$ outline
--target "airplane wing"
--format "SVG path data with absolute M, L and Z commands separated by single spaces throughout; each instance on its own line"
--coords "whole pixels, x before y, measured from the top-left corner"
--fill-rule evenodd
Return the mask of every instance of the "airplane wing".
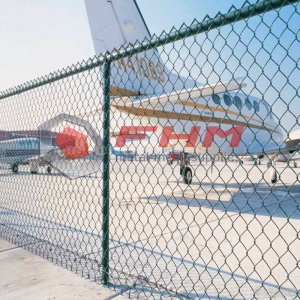
M 286 150 L 285 152 L 286 146 L 286 144 L 284 143 L 279 144 L 273 141 L 269 141 L 267 144 L 263 145 L 257 140 L 255 138 L 247 148 L 247 153 L 261 155 L 261 154 L 272 155 L 278 155 L 283 154 L 288 152 Z
M 148 98 L 144 96 L 135 98 L 127 97 L 116 98 L 111 101 L 111 106 L 117 108 L 121 106 L 125 107 L 144 108 L 158 108 L 168 104 L 174 104 L 179 101 L 184 101 L 191 98 L 193 99 L 196 98 L 204 97 L 224 92 L 241 89 L 247 85 L 234 80 L 227 82 L 221 82 L 216 84 L 210 85 L 210 84 L 200 87 L 196 87 L 178 92 L 173 92 L 169 94 L 165 94 L 160 96 Z
M 201 86 L 203 87 L 196 87 L 183 91 L 170 93 L 155 97 L 150 98 L 144 95 L 132 97 L 125 96 L 121 97 L 115 97 L 110 100 L 112 109 L 118 109 L 118 107 L 150 108 L 158 108 L 168 104 L 174 104 L 179 101 L 184 101 L 190 98 L 196 98 L 208 96 L 224 92 L 227 92 L 240 89 L 247 85 L 244 83 L 240 83 L 236 80 L 226 82 L 221 82 L 216 84 Z M 102 113 L 102 107 L 98 108 L 100 109 L 93 110 L 83 109 L 75 116 L 80 117 L 96 115 Z
M 299 142 L 297 145 L 294 140 L 292 144 L 291 145 L 291 141 L 287 141 L 280 144 L 277 143 L 273 141 L 270 141 L 265 145 L 260 144 L 258 140 L 253 140 L 251 144 L 248 146 L 247 151 L 248 152 L 252 154 L 256 154 L 261 155 L 263 154 L 273 156 L 281 155 L 286 156 L 291 156 L 287 159 L 292 161 L 294 160 L 298 160 L 300 159 L 299 148 Z
M 298 161 L 299 160 L 300 162 L 300 153 L 298 152 L 294 152 L 290 158 L 287 160 L 292 161 Z

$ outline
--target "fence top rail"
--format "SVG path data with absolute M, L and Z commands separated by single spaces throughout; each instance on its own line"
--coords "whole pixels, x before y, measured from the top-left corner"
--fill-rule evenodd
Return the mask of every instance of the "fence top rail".
M 206 16 L 202 22 L 194 22 L 189 26 L 182 26 L 177 30 L 173 30 L 169 33 L 164 32 L 159 36 L 153 36 L 149 41 L 146 37 L 142 42 L 137 41 L 132 45 L 122 48 L 118 51 L 103 53 L 98 57 L 96 56 L 80 63 L 74 64 L 61 70 L 50 73 L 44 76 L 9 89 L 4 91 L 0 92 L 0 99 L 2 99 L 28 91 L 33 89 L 62 79 L 85 71 L 93 69 L 102 65 L 108 61 L 112 62 L 121 58 L 135 54 L 174 42 L 198 34 L 230 24 L 270 11 L 295 3 L 299 2 L 300 0 L 261 0 L 256 3 L 245 6 L 245 4 L 250 4 L 247 0 L 239 10 L 233 6 L 226 14 L 219 13 L 213 18 Z

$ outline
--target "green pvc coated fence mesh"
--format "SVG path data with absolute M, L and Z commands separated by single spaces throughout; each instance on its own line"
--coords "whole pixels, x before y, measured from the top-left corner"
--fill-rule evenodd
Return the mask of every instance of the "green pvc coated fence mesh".
M 77 273 L 121 291 L 129 298 L 146 299 L 178 298 L 183 299 L 298 299 L 300 295 L 300 261 L 299 106 L 300 9 L 298 1 L 272 1 L 245 2 L 240 9 L 232 7 L 226 15 L 220 14 L 167 33 L 120 45 L 113 50 L 1 93 L 0 146 L 0 236 Z

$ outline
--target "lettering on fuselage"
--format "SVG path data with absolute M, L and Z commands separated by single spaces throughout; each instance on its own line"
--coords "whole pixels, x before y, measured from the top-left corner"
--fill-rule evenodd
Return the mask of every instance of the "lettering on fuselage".
M 117 61 L 118 66 L 119 70 L 123 70 L 123 69 L 128 72 L 132 71 L 133 73 L 146 78 L 161 82 L 161 83 L 165 83 L 165 79 L 163 66 L 159 63 L 156 64 L 152 61 L 144 57 L 129 57 L 127 58 L 122 58 L 118 60 Z

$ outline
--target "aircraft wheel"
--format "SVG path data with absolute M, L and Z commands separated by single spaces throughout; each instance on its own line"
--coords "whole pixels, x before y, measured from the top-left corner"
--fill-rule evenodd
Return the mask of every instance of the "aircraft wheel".
M 39 172 L 35 171 L 31 171 L 31 174 L 37 174 Z
M 19 168 L 18 165 L 19 164 L 13 164 L 12 167 L 12 172 L 14 173 L 18 173 Z
M 192 181 L 192 171 L 190 167 L 186 167 L 182 170 L 182 174 L 184 183 L 189 185 Z
M 50 174 L 52 173 L 52 169 L 49 165 L 46 169 L 47 173 Z
M 277 177 L 277 173 L 275 169 L 273 168 L 270 173 L 270 179 L 272 184 L 276 183 L 278 178 Z

